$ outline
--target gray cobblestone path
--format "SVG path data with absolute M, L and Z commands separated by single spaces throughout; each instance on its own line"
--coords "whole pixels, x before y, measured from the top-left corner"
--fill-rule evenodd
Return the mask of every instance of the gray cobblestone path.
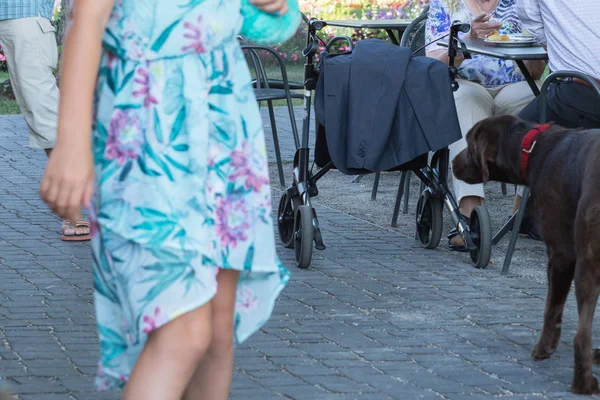
M 378 227 L 321 205 L 318 210 L 328 249 L 315 254 L 312 268 L 300 271 L 293 267 L 293 253 L 280 248 L 281 259 L 293 271 L 293 279 L 278 303 L 273 317 L 263 329 L 237 350 L 232 398 L 248 400 L 255 399 L 487 399 L 495 397 L 510 399 L 567 399 L 572 370 L 572 340 L 576 326 L 576 312 L 572 297 L 568 302 L 563 331 L 563 341 L 552 359 L 536 364 L 528 358 L 540 330 L 546 286 L 519 276 L 501 277 L 496 270 L 474 270 L 463 258 L 441 251 L 427 251 L 417 247 L 413 240 L 385 228 Z M 20 117 L 0 117 L 0 382 L 8 383 L 21 399 L 116 399 L 118 395 L 93 393 L 91 386 L 97 358 L 97 341 L 93 313 L 89 245 L 62 243 L 57 236 L 59 221 L 49 213 L 38 197 L 38 186 L 45 160 L 42 152 L 26 148 L 26 129 Z M 283 144 L 287 160 L 294 146 L 288 141 Z

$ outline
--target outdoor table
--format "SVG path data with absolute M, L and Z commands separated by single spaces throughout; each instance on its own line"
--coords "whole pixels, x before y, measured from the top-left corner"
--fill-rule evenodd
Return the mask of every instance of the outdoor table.
M 359 29 L 370 29 L 385 30 L 393 44 L 399 45 L 403 33 L 413 20 L 411 19 L 392 19 L 388 20 L 343 20 L 323 21 L 329 26 Z M 397 37 L 394 33 L 395 30 L 397 33 Z
M 515 61 L 533 92 L 537 97 L 540 91 L 534 80 L 525 65 L 523 61 L 532 60 L 548 60 L 547 52 L 542 47 L 538 45 L 522 47 L 506 47 L 493 44 L 487 43 L 481 38 L 472 39 L 468 38 L 462 38 L 468 52 L 506 60 L 511 60 Z M 449 46 L 447 42 L 438 42 L 438 45 L 445 47 Z

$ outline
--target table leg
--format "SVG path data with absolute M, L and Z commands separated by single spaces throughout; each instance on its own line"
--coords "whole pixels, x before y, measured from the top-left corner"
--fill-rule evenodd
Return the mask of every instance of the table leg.
M 388 35 L 393 45 L 399 45 L 399 37 L 396 36 L 393 30 L 389 29 L 387 29 L 386 32 Z M 400 33 L 400 31 L 397 32 Z
M 533 92 L 536 97 L 540 94 L 540 91 L 533 78 L 522 60 L 517 60 L 516 62 L 519 68 L 523 74 L 526 80 Z

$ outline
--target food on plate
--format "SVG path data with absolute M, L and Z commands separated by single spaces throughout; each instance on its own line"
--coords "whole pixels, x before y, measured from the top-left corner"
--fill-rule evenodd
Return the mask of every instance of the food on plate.
M 511 41 L 510 40 L 509 36 L 505 34 L 501 34 L 497 31 L 495 31 L 487 35 L 487 39 L 490 41 L 505 42 Z

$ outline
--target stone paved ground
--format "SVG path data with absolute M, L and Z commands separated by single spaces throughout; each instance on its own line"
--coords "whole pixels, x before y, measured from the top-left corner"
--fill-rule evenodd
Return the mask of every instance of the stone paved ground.
M 497 397 L 509 399 L 567 399 L 572 370 L 572 340 L 577 321 L 573 298 L 568 301 L 562 343 L 552 359 L 535 364 L 528 358 L 540 330 L 546 285 L 523 275 L 500 276 L 497 269 L 475 270 L 461 257 L 441 250 L 427 251 L 418 247 L 412 239 L 393 230 L 351 216 L 328 203 L 317 206 L 328 249 L 315 254 L 313 267 L 304 271 L 293 268 L 293 253 L 280 247 L 281 260 L 293 271 L 293 279 L 279 301 L 271 321 L 236 352 L 232 399 L 260 399 L 487 399 Z M 93 313 L 89 251 L 88 245 L 61 243 L 56 233 L 60 222 L 50 214 L 38 198 L 37 188 L 45 160 L 41 152 L 25 148 L 26 132 L 20 117 L 0 117 L 0 379 L 17 393 L 19 399 L 117 399 L 117 394 L 97 394 L 90 389 L 96 363 L 97 343 Z

